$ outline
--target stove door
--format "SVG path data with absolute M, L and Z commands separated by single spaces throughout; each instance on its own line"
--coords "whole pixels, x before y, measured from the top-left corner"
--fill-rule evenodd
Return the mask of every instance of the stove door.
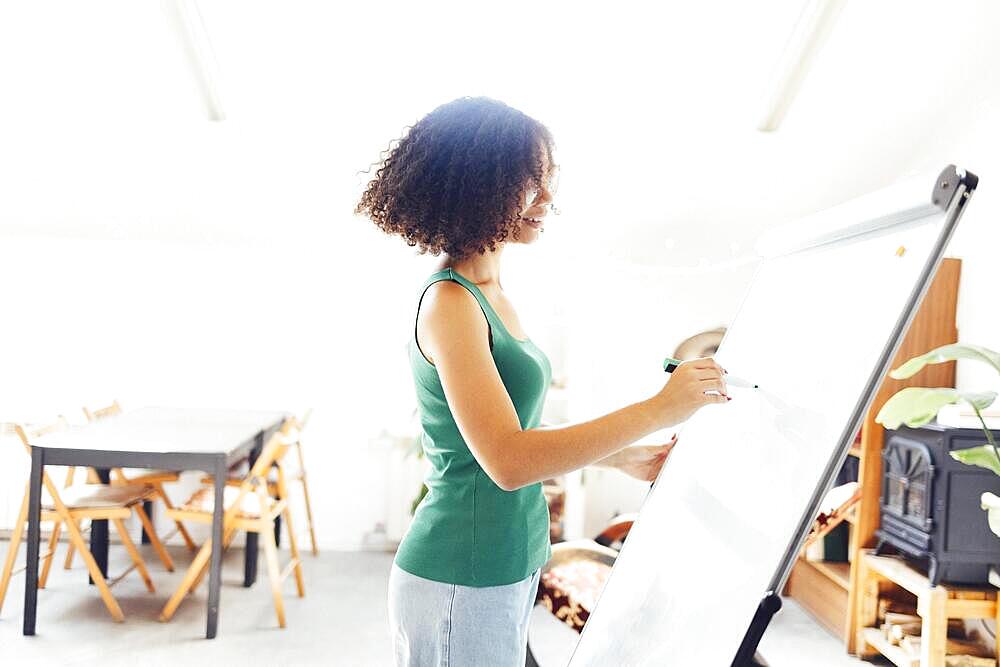
M 883 477 L 882 510 L 884 514 L 889 514 L 922 531 L 930 531 L 933 525 L 932 513 L 933 509 L 933 482 L 934 468 L 929 448 L 922 443 L 894 433 L 886 444 L 883 450 Z

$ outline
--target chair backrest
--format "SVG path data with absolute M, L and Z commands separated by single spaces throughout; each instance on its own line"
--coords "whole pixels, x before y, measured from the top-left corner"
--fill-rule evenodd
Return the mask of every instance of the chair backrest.
M 14 429 L 30 457 L 32 449 L 32 440 L 49 434 L 66 430 L 69 426 L 68 422 L 64 416 L 60 415 L 53 423 L 42 426 L 26 426 L 15 424 Z M 49 477 L 48 473 L 44 471 L 42 479 L 44 487 L 48 492 L 53 502 L 61 511 L 65 509 L 55 486 Z
M 296 451 L 299 469 L 303 475 L 305 469 L 302 450 L 302 435 L 312 415 L 313 408 L 309 407 L 303 412 L 301 417 L 293 417 L 294 423 L 294 433 L 292 438 Z
M 296 423 L 294 418 L 289 418 L 284 421 L 278 431 L 272 435 L 265 444 L 245 479 L 250 480 L 254 478 L 265 481 L 271 466 L 281 461 L 292 443 L 289 436 Z
M 104 407 L 91 410 L 86 406 L 83 407 L 83 411 L 89 423 L 106 417 L 121 414 L 122 410 L 117 400 L 115 400 L 109 405 Z
M 297 427 L 300 432 L 305 429 L 310 419 L 314 409 L 310 407 L 305 410 L 300 418 L 297 418 Z
M 64 415 L 60 415 L 52 423 L 44 425 L 28 425 L 14 424 L 14 430 L 24 446 L 29 458 L 31 454 L 31 440 L 35 438 L 39 438 L 51 433 L 63 431 L 67 429 L 69 425 L 67 420 Z
M 14 428 L 25 446 L 30 457 L 31 450 L 30 439 L 41 437 L 49 433 L 61 431 L 67 429 L 69 425 L 67 420 L 64 415 L 59 415 L 53 423 L 47 425 L 26 427 L 15 424 Z M 63 484 L 64 488 L 69 488 L 73 484 L 76 466 L 68 466 L 66 469 L 66 477 Z
M 267 487 L 267 476 L 272 466 L 278 464 L 279 476 L 282 476 L 280 462 L 292 444 L 289 435 L 296 422 L 294 418 L 288 418 L 282 424 L 278 431 L 267 440 L 254 464 L 240 485 L 238 494 L 224 515 L 224 523 L 228 524 L 236 515 L 242 505 L 243 498 L 249 494 L 255 494 L 261 498 L 262 508 Z
M 92 410 L 85 406 L 82 409 L 87 419 L 88 423 L 92 423 L 108 417 L 118 415 L 122 413 L 122 409 L 118 401 L 114 400 L 110 405 Z M 95 469 L 88 468 L 87 483 L 101 483 Z M 117 479 L 121 481 L 127 481 L 124 472 L 121 468 L 113 468 L 110 473 Z M 70 468 L 67 478 L 65 486 L 69 486 L 72 484 L 75 468 Z

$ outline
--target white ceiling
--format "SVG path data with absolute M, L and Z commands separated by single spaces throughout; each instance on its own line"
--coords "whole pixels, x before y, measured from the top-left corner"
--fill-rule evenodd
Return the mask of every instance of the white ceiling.
M 801 9 L 801 1 L 695 3 L 498 3 L 280 2 L 201 0 L 200 5 L 218 60 L 228 121 L 209 123 L 161 5 L 123 0 L 84 3 L 35 1 L 0 3 L 0 233 L 255 243 L 280 235 L 307 238 L 328 233 L 365 235 L 351 211 L 363 170 L 401 129 L 438 104 L 464 94 L 486 94 L 505 100 L 549 124 L 559 144 L 561 216 L 550 225 L 549 236 L 575 245 L 599 244 L 632 262 L 659 263 L 669 242 L 680 264 L 739 256 L 766 227 L 887 183 L 912 168 L 933 166 L 948 149 L 950 137 L 1000 92 L 999 6 L 990 0 L 939 3 L 898 0 L 849 3 L 779 132 L 764 135 L 754 129 L 763 88 Z

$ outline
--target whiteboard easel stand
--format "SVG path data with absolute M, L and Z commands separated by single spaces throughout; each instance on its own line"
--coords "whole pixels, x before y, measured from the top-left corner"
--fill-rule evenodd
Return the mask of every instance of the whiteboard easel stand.
M 819 479 L 809 496 L 804 484 L 797 497 L 807 499 L 800 514 L 785 512 L 780 516 L 791 539 L 774 539 L 764 545 L 773 553 L 784 546 L 775 568 L 754 562 L 753 576 L 770 574 L 752 618 L 746 631 L 730 663 L 731 667 L 758 667 L 766 663 L 755 653 L 760 640 L 782 603 L 776 592 L 782 590 L 841 467 L 870 408 L 942 259 L 944 251 L 979 179 L 975 175 L 949 164 L 937 177 L 928 203 L 923 179 L 908 181 L 811 216 L 757 247 L 768 260 L 895 234 L 919 241 L 921 257 L 928 242 L 927 259 L 913 264 L 893 286 L 895 303 L 904 302 L 900 312 L 878 303 L 881 324 L 893 326 L 861 390 L 843 397 L 843 410 L 854 404 L 845 421 L 839 411 L 836 420 L 845 425 L 830 450 L 818 451 L 809 463 L 809 480 Z M 655 503 L 660 488 L 658 483 L 641 513 L 581 637 L 569 663 L 574 667 L 607 664 L 610 658 L 628 654 L 632 664 L 647 664 L 654 651 L 662 658 L 676 657 L 677 651 L 689 660 L 697 655 L 701 643 L 686 637 L 670 646 L 655 646 L 654 625 L 640 623 L 645 613 L 658 624 L 685 606 L 682 601 L 659 610 L 647 595 L 637 604 L 624 586 L 642 585 L 648 591 L 652 582 L 661 588 L 670 584 L 648 567 L 651 561 L 641 559 L 633 569 L 623 568 L 633 550 L 643 545 L 643 516 L 676 517 L 701 529 L 688 507 L 671 514 Z M 633 632 L 646 632 L 643 643 L 632 648 L 624 645 L 615 619 L 627 613 Z M 714 645 L 714 658 L 726 657 L 739 631 L 731 627 L 725 643 Z M 939 226 L 938 236 L 909 234 L 911 229 L 930 221 Z M 757 595 L 743 587 L 738 602 L 741 616 Z M 698 565 L 690 552 L 671 561 L 678 569 Z M 863 351 L 869 361 L 875 354 L 877 340 Z M 725 519 L 732 515 L 723 508 L 714 512 Z M 899 246 L 894 255 L 900 258 L 907 248 Z M 702 602 L 698 608 L 709 614 L 708 605 Z M 672 486 L 675 497 L 684 487 Z M 666 664 L 682 664 L 675 660 L 659 660 Z M 662 534 L 663 525 L 656 526 L 655 535 Z M 844 218 L 857 221 L 844 227 Z M 626 582 L 614 588 L 623 575 Z M 658 497 L 673 498 L 668 491 Z M 716 586 L 717 596 L 724 587 Z
M 824 474 L 825 483 L 817 488 L 808 509 L 803 515 L 797 532 L 798 536 L 789 546 L 777 575 L 761 601 L 732 663 L 732 667 L 759 667 L 767 665 L 756 652 L 758 644 L 775 613 L 781 609 L 781 599 L 774 591 L 782 590 L 797 556 L 807 538 L 820 508 L 820 504 L 829 490 L 853 443 L 854 437 L 874 399 L 879 385 L 889 370 L 894 357 L 941 260 L 946 246 L 971 194 L 978 186 L 978 177 L 951 164 L 946 167 L 937 178 L 932 191 L 931 200 L 934 205 L 948 212 L 949 218 L 911 295 L 907 306 L 897 322 L 894 332 L 867 384 L 866 389 L 858 403 L 843 433 L 838 453 L 830 462 Z M 826 242 L 841 240 L 830 237 Z M 861 228 L 852 230 L 860 234 Z

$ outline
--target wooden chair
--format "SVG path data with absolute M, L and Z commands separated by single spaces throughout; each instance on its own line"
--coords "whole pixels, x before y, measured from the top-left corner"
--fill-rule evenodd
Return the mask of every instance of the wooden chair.
M 294 573 L 299 598 L 304 596 L 304 586 L 299 553 L 294 530 L 288 529 L 291 558 L 283 570 L 279 569 L 278 551 L 274 533 L 274 520 L 281 515 L 287 528 L 293 525 L 285 487 L 286 481 L 281 461 L 293 443 L 288 435 L 295 422 L 288 420 L 279 432 L 268 440 L 250 471 L 237 488 L 227 485 L 224 490 L 223 545 L 227 547 L 237 530 L 258 533 L 262 539 L 274 604 L 279 626 L 286 627 L 281 584 L 290 574 Z M 207 572 L 212 548 L 210 537 L 198 552 L 179 586 L 161 612 L 160 621 L 169 621 L 187 593 L 194 590 Z M 199 490 L 182 506 L 167 512 L 172 518 L 211 524 L 213 519 L 214 489 L 206 487 Z M 272 466 L 276 467 L 277 498 L 268 493 L 268 477 Z
M 57 547 L 61 529 L 61 521 L 53 521 L 51 531 L 48 551 L 41 555 L 38 560 L 45 560 L 39 576 L 38 588 L 45 588 L 51 565 Z M 33 432 L 36 437 L 63 430 L 69 426 L 65 417 L 61 415 L 53 423 L 42 427 L 36 427 Z M 17 423 L 4 424 L 4 433 L 17 434 Z M 0 585 L 0 607 L 1 609 L 6 590 L 6 585 Z M 68 488 L 72 483 L 72 469 L 68 469 L 65 487 Z M 7 578 L 24 570 L 24 567 L 5 575 Z M 12 534 L 11 543 L 15 540 Z
M 294 442 L 297 456 L 298 468 L 288 477 L 293 481 L 297 481 L 301 484 L 307 518 L 307 525 L 310 538 L 312 556 L 318 556 L 318 549 L 316 540 L 305 466 L 302 450 L 302 434 L 311 418 L 312 408 L 308 408 L 303 414 L 302 418 L 297 420 L 296 428 L 297 432 Z
M 124 616 L 109 588 L 134 569 L 142 576 L 149 593 L 155 590 L 144 561 L 129 537 L 124 522 L 134 512 L 143 519 L 142 502 L 152 496 L 154 489 L 145 485 L 93 486 L 89 485 L 66 488 L 61 493 L 46 472 L 43 476 L 43 487 L 49 498 L 42 498 L 41 521 L 51 521 L 53 525 L 48 552 L 41 556 L 45 563 L 39 577 L 39 588 L 44 587 L 61 529 L 64 523 L 71 542 L 81 554 L 105 605 L 114 619 L 119 622 L 124 621 Z M 112 521 L 134 566 L 108 584 L 83 540 L 79 525 L 84 519 Z M 29 489 L 27 484 L 8 549 L 0 581 L 0 608 L 4 600 L 28 515 Z M 55 423 L 45 427 L 28 429 L 16 424 L 15 430 L 30 457 L 32 439 L 65 429 L 67 425 L 64 417 Z
M 172 509 L 173 506 L 163 486 L 164 483 L 178 481 L 179 473 L 175 471 L 144 469 L 130 469 L 114 468 L 111 472 L 111 485 L 146 484 L 153 488 L 155 500 L 161 501 L 166 509 Z M 83 411 L 89 423 L 123 413 L 119 403 L 116 399 L 111 405 L 91 410 L 85 406 Z M 184 525 L 178 521 L 174 531 L 156 539 L 155 544 L 162 544 L 175 534 L 180 533 L 188 549 L 192 552 L 197 548 Z M 168 571 L 174 571 L 174 566 L 168 552 L 157 547 L 157 552 Z M 71 544 L 64 563 L 66 569 L 71 568 L 75 551 Z M 155 542 L 152 537 L 152 521 L 147 526 L 144 521 L 144 527 L 151 543 Z M 72 483 L 74 468 L 71 467 L 68 472 L 66 486 Z M 99 483 L 91 470 L 88 474 L 88 482 Z
M 297 457 L 297 467 L 285 470 L 286 482 L 299 482 L 302 488 L 312 555 L 317 557 L 318 549 L 314 529 L 313 517 L 304 462 L 302 442 L 302 434 L 308 423 L 312 413 L 312 408 L 306 410 L 301 418 L 291 417 L 292 429 L 289 434 L 293 440 L 292 445 L 295 449 Z M 246 475 L 248 466 L 246 460 L 230 469 L 226 485 L 236 487 L 242 483 Z M 268 478 L 268 493 L 274 497 L 282 497 L 278 493 L 275 475 L 271 473 Z M 214 484 L 212 476 L 204 476 L 201 482 L 210 485 Z

